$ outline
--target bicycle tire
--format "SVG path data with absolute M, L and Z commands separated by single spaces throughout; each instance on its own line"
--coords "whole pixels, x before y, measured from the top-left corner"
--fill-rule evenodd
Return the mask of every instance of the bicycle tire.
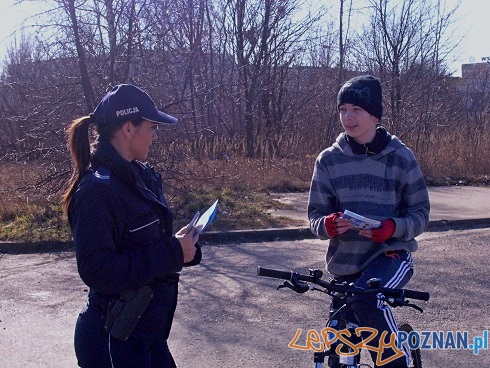
M 410 368 L 423 368 L 420 348 L 419 348 L 412 350 L 411 348 L 410 353 L 411 351 L 412 364 Z M 407 334 L 414 331 L 410 324 L 408 323 L 402 323 L 398 325 L 398 330 L 406 332 Z

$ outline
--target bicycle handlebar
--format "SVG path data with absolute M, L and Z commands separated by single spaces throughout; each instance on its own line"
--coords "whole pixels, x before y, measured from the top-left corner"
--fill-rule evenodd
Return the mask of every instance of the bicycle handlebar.
M 376 294 L 380 293 L 388 297 L 401 298 L 399 297 L 428 301 L 430 297 L 430 293 L 420 291 L 405 289 L 396 289 L 380 287 L 370 288 L 363 288 L 343 283 L 339 283 L 327 281 L 315 276 L 315 272 L 309 275 L 305 275 L 290 271 L 277 270 L 258 266 L 256 275 L 292 281 L 293 279 L 318 285 L 330 292 L 340 292 L 346 294 Z
M 404 291 L 404 296 L 407 298 L 416 299 L 420 300 L 427 301 L 430 299 L 430 294 L 427 292 L 418 291 L 414 290 L 407 289 L 403 289 Z
M 294 274 L 294 272 L 290 271 L 284 271 L 266 268 L 259 266 L 257 268 L 257 274 L 258 276 L 262 276 L 280 279 L 287 280 L 291 280 L 291 279 Z M 302 280 L 305 281 L 307 280 Z

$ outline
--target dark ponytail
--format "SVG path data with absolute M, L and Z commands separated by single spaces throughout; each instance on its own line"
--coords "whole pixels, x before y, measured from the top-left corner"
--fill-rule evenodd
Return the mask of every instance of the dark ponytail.
M 90 163 L 90 151 L 89 128 L 90 124 L 93 120 L 92 115 L 73 120 L 67 130 L 67 137 L 68 147 L 72 158 L 73 170 L 72 175 L 68 183 L 68 187 L 66 191 L 62 196 L 61 202 L 63 211 L 66 215 L 68 212 L 68 208 L 81 176 L 88 167 Z
M 68 147 L 72 158 L 73 170 L 72 175 L 68 183 L 68 188 L 62 196 L 61 200 L 62 210 L 66 216 L 68 212 L 68 208 L 81 176 L 91 163 L 91 147 L 89 137 L 89 127 L 92 122 L 96 123 L 96 131 L 99 138 L 109 141 L 113 138 L 117 130 L 120 129 L 124 122 L 105 122 L 101 124 L 95 121 L 93 114 L 88 116 L 82 117 L 73 121 L 67 129 L 67 135 Z M 137 126 L 142 125 L 144 118 L 131 120 L 133 125 Z

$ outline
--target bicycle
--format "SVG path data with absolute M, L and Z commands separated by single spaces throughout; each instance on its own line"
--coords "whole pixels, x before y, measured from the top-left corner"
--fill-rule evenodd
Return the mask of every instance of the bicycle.
M 360 348 L 344 337 L 360 337 L 356 330 L 360 327 L 352 322 L 345 320 L 341 311 L 349 306 L 347 298 L 353 295 L 376 295 L 392 307 L 411 307 L 423 313 L 421 308 L 410 302 L 407 298 L 428 301 L 430 297 L 429 293 L 425 292 L 406 289 L 396 289 L 381 287 L 381 279 L 372 279 L 367 282 L 367 288 L 362 288 L 346 283 L 339 283 L 334 279 L 322 280 L 323 270 L 309 270 L 309 275 L 300 274 L 292 271 L 287 271 L 265 268 L 258 266 L 256 275 L 285 280 L 287 280 L 276 288 L 278 289 L 286 287 L 298 293 L 304 293 L 308 291 L 318 291 L 329 295 L 339 302 L 340 307 L 330 311 L 330 315 L 325 328 L 322 332 L 323 342 L 322 348 L 314 349 L 314 358 L 315 368 L 324 368 L 325 358 L 329 358 L 329 365 L 334 363 L 341 368 L 350 368 L 373 367 L 360 361 Z M 422 368 L 422 362 L 420 348 L 410 349 L 411 368 Z M 398 325 L 399 331 L 405 332 L 409 337 L 413 329 L 408 323 L 402 323 Z M 370 348 L 361 341 L 362 347 Z M 314 342 L 319 343 L 318 339 Z

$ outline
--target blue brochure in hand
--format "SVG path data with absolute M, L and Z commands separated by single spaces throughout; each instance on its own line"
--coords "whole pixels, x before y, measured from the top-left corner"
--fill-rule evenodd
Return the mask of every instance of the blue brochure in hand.
M 193 228 L 196 229 L 194 236 L 198 235 L 213 221 L 216 215 L 218 206 L 218 199 L 200 216 L 199 210 L 191 221 L 187 226 L 186 233 L 190 232 Z

